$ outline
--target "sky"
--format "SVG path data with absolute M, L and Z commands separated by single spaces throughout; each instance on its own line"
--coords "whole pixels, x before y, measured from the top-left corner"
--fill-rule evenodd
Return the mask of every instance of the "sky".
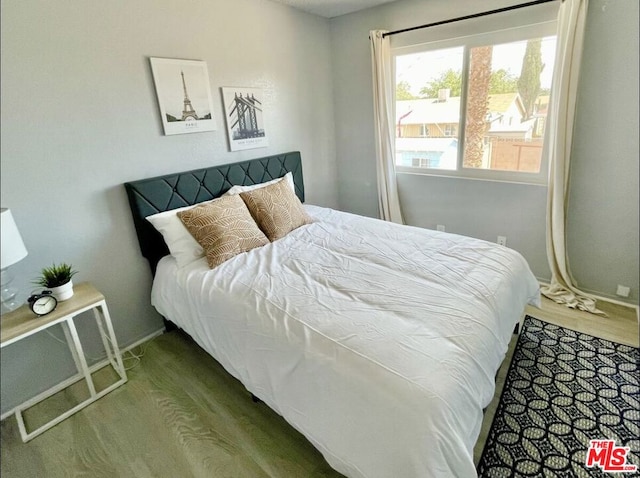
M 411 86 L 411 92 L 417 96 L 420 89 L 425 86 L 432 80 L 439 77 L 441 73 L 449 69 L 461 70 L 463 58 L 462 47 L 396 56 L 396 82 L 408 81 Z M 492 70 L 505 69 L 516 77 L 520 75 L 526 44 L 526 40 L 499 45 L 495 45 L 493 51 Z M 541 75 L 541 88 L 550 88 L 552 79 L 555 50 L 555 37 L 547 37 L 543 39 L 541 48 L 542 60 L 545 66 Z

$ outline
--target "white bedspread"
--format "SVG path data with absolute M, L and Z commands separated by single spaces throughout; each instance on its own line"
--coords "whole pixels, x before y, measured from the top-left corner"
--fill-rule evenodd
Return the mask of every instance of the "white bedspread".
M 232 259 L 211 271 L 203 258 L 180 270 L 169 256 L 160 261 L 152 292 L 152 302 L 158 311 L 181 327 L 251 391 L 307 437 L 319 449 L 333 468 L 350 477 L 476 477 L 472 451 L 482 423 L 482 411 L 494 394 L 494 376 L 505 355 L 511 334 L 527 303 L 539 304 L 538 284 L 522 256 L 510 249 L 467 237 L 398 225 L 312 206 L 305 206 L 316 222 L 293 231 L 280 240 Z

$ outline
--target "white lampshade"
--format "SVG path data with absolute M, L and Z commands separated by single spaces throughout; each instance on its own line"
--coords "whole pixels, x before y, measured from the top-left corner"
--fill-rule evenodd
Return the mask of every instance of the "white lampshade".
M 0 269 L 5 269 L 20 261 L 27 256 L 27 251 L 19 231 L 12 216 L 11 211 L 7 208 L 0 208 L 0 215 L 1 221 L 0 225 L 1 241 L 0 246 L 1 250 L 0 265 Z

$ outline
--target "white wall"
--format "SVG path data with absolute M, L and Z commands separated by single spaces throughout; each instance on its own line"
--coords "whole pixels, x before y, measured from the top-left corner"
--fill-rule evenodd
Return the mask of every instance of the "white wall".
M 604 296 L 614 296 L 617 284 L 632 286 L 631 302 L 638 302 L 638 22 L 638 0 L 592 0 L 590 4 L 576 128 L 568 228 L 570 258 L 573 271 L 580 286 Z M 480 2 L 439 0 L 402 0 L 334 19 L 331 25 L 339 200 L 342 209 L 377 217 L 376 180 L 371 76 L 368 31 L 375 29 L 395 30 L 517 4 L 511 0 L 488 0 Z M 546 187 L 402 174 L 398 178 L 400 197 L 406 221 L 410 224 L 431 228 L 443 223 L 448 231 L 495 241 L 498 235 L 507 235 L 509 246 L 523 253 L 537 277 L 548 280 L 550 273 L 546 258 L 545 227 Z M 423 31 L 393 36 L 392 47 L 419 41 Z M 467 33 L 474 23 L 447 25 L 452 35 Z M 532 16 L 549 5 L 527 8 L 526 15 Z
M 79 271 L 75 281 L 91 281 L 105 294 L 120 344 L 128 345 L 162 327 L 162 321 L 149 304 L 151 276 L 148 265 L 140 254 L 122 183 L 131 180 L 296 150 L 302 153 L 307 201 L 321 205 L 336 206 L 335 156 L 328 20 L 264 0 L 110 0 L 106 2 L 47 0 L 2 0 L 1 53 L 1 204 L 11 209 L 30 255 L 13 268 L 23 300 L 34 287 L 30 282 L 42 267 L 61 261 L 71 262 Z M 164 136 L 149 64 L 149 56 L 203 60 L 207 61 L 218 126 L 217 132 Z M 44 333 L 34 338 L 2 349 L 2 413 L 71 373 L 73 367 L 66 346 Z M 262 87 L 265 93 L 265 121 L 270 147 L 234 153 L 228 152 L 219 87 L 224 86 Z M 82 332 L 94 344 L 96 336 L 88 329 Z M 89 356 L 99 354 L 90 347 Z

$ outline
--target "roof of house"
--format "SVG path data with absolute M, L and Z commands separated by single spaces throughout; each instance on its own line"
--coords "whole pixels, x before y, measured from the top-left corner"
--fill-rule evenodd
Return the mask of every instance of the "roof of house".
M 436 98 L 397 101 L 396 106 L 396 123 L 405 124 L 415 124 L 458 123 L 460 116 L 460 97 L 451 97 L 444 101 L 440 101 Z M 489 112 L 492 117 L 505 113 L 515 101 L 522 112 L 525 112 L 518 93 L 505 93 L 503 94 L 491 94 L 489 97 Z
M 493 94 L 489 95 L 489 111 L 493 113 L 503 113 L 507 111 L 515 101 L 522 110 L 524 110 L 519 94 L 514 92 L 515 93 Z
M 509 133 L 526 132 L 530 130 L 534 127 L 535 123 L 535 119 L 532 119 L 520 122 L 515 122 L 510 125 L 508 124 L 502 124 L 498 122 L 492 122 L 488 132 L 491 133 Z
M 446 123 L 458 123 L 460 115 L 460 97 L 450 97 L 447 101 L 439 102 L 437 98 L 398 101 L 396 104 L 396 123 L 405 124 L 423 124 Z

